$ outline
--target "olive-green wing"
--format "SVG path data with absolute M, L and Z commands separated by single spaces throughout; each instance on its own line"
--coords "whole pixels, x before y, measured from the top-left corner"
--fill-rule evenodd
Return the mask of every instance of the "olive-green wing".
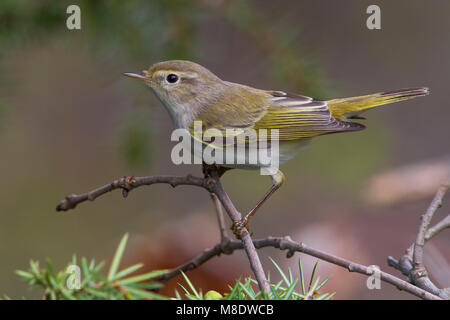
M 337 120 L 331 114 L 326 101 L 315 100 L 309 97 L 277 91 L 265 91 L 234 84 L 226 92 L 213 103 L 199 113 L 194 121 L 201 121 L 201 129 L 202 133 L 209 129 L 215 129 L 224 137 L 232 135 L 238 139 L 243 139 L 247 142 L 252 141 L 259 141 L 261 137 L 261 129 L 265 129 L 269 141 L 271 137 L 270 129 L 277 129 L 279 141 L 284 141 L 308 138 L 320 135 L 342 132 L 362 130 L 364 126 L 358 123 Z M 194 128 L 192 125 L 189 131 L 194 132 Z
M 270 106 L 263 117 L 254 124 L 254 129 L 278 129 L 280 141 L 294 140 L 299 139 L 308 138 L 320 135 L 342 132 L 355 131 L 365 129 L 364 125 L 357 123 L 338 120 L 333 117 L 328 108 L 326 101 L 316 100 L 302 95 L 292 94 L 277 91 L 272 93 L 273 97 L 271 100 Z
M 244 138 L 246 142 L 251 141 L 255 141 L 258 139 L 253 128 L 254 124 L 264 116 L 270 106 L 273 97 L 270 92 L 232 83 L 228 86 L 213 102 L 198 113 L 194 121 L 189 129 L 192 135 L 196 131 L 194 127 L 196 121 L 201 127 L 201 133 L 203 134 L 208 131 L 215 135 L 215 132 L 210 129 L 220 132 L 223 137 L 232 136 L 239 140 Z
M 214 128 L 222 130 L 237 128 L 249 128 L 253 127 L 254 123 L 263 117 L 270 105 L 272 95 L 267 91 L 256 89 L 239 84 L 229 83 L 225 90 L 218 96 L 211 103 L 198 113 L 195 120 L 202 121 L 204 128 Z

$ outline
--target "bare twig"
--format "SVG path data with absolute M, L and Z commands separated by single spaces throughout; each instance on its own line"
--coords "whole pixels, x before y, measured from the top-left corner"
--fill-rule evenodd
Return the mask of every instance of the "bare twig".
M 444 185 L 439 189 L 427 210 L 425 214 L 421 216 L 421 222 L 415 243 L 414 248 L 413 254 L 413 258 L 414 268 L 419 267 L 423 267 L 423 248 L 425 244 L 425 239 L 427 231 L 431 222 L 432 218 L 439 207 L 441 207 L 443 198 L 448 189 L 448 185 Z
M 222 206 L 220 201 L 217 196 L 213 193 L 210 193 L 211 198 L 215 207 L 216 214 L 218 222 L 221 243 L 229 237 L 226 235 L 225 224 L 223 214 Z
M 408 276 L 408 280 L 415 285 L 444 299 L 450 299 L 450 289 L 440 289 L 430 279 L 424 264 L 424 247 L 425 243 L 446 228 L 450 227 L 450 215 L 447 216 L 430 229 L 430 224 L 433 217 L 438 208 L 442 205 L 442 201 L 450 185 L 447 184 L 440 187 L 428 208 L 425 214 L 421 215 L 421 222 L 415 243 L 406 250 L 404 255 L 397 260 L 389 256 L 387 260 L 389 265 L 401 271 L 404 275 Z
M 267 294 L 271 293 L 269 283 L 265 275 L 261 262 L 259 258 L 248 230 L 245 227 L 241 229 L 240 228 L 239 237 L 242 241 L 245 250 L 249 260 L 251 268 L 255 276 L 261 291 Z M 215 181 L 215 187 L 213 191 L 219 199 L 228 214 L 233 222 L 239 222 L 241 218 L 241 214 L 237 211 L 234 205 L 228 195 L 224 190 L 217 172 L 213 171 L 211 175 Z
M 426 212 L 421 218 L 422 221 L 418 232 L 413 251 L 413 269 L 411 272 L 412 281 L 420 287 L 426 289 L 434 294 L 441 296 L 442 298 L 449 299 L 450 297 L 447 291 L 438 288 L 430 279 L 427 271 L 424 265 L 423 257 L 424 253 L 425 237 L 433 216 L 439 207 L 441 207 L 443 198 L 448 189 L 448 185 L 443 185 L 438 191 Z
M 187 185 L 198 186 L 207 189 L 208 191 L 212 191 L 211 186 L 211 179 L 195 177 L 191 175 L 187 175 L 186 177 L 172 176 L 148 176 L 140 177 L 128 176 L 115 180 L 111 183 L 98 188 L 83 194 L 78 195 L 74 194 L 70 194 L 60 201 L 56 208 L 57 211 L 66 211 L 75 208 L 78 204 L 88 200 L 93 201 L 98 197 L 116 189 L 122 189 L 122 196 L 127 197 L 129 191 L 141 186 L 156 184 L 168 184 L 174 187 L 181 185 Z
M 450 214 L 449 214 L 434 226 L 428 229 L 425 236 L 425 241 L 427 241 L 431 239 L 439 233 L 445 229 L 450 228 Z

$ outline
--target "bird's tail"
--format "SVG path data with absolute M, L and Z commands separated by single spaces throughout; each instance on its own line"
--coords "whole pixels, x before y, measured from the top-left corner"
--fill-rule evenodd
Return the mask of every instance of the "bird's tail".
M 427 95 L 429 94 L 429 89 L 424 87 L 418 88 L 410 88 L 378 93 L 362 96 L 329 100 L 327 103 L 330 111 L 335 118 L 341 120 L 352 118 L 359 118 L 359 114 L 371 108 L 381 105 Z

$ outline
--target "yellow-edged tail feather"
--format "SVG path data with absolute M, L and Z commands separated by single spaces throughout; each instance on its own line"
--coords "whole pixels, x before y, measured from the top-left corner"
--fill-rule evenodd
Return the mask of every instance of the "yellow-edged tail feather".
M 337 119 L 342 120 L 353 118 L 358 118 L 360 113 L 377 106 L 399 101 L 405 100 L 421 96 L 429 95 L 429 89 L 425 87 L 421 87 L 419 88 L 414 88 L 402 89 L 393 91 L 383 92 L 362 96 L 338 99 L 335 99 L 327 101 L 328 107 L 333 116 Z

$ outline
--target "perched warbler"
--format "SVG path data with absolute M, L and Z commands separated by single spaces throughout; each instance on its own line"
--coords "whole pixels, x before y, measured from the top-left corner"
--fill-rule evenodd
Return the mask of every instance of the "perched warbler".
M 366 126 L 349 120 L 365 118 L 360 117 L 361 112 L 380 105 L 426 95 L 430 92 L 427 88 L 413 88 L 390 91 L 355 97 L 336 99 L 326 101 L 318 100 L 305 96 L 279 91 L 258 89 L 243 85 L 222 80 L 203 66 L 189 61 L 175 60 L 156 63 L 141 73 L 125 73 L 124 75 L 142 80 L 151 88 L 170 114 L 174 127 L 185 129 L 192 133 L 194 121 L 201 121 L 202 130 L 216 129 L 223 133 L 229 129 L 238 129 L 245 134 L 252 130 L 258 132 L 262 129 L 276 129 L 279 146 L 278 155 L 280 164 L 290 159 L 306 144 L 314 137 L 327 134 L 362 130 Z M 234 227 L 235 232 L 247 225 L 249 219 L 263 203 L 267 199 L 281 186 L 284 176 L 280 170 L 269 165 L 258 163 L 221 163 L 217 165 L 223 172 L 230 168 L 256 168 L 267 167 L 273 183 L 270 189 L 251 211 Z M 259 141 L 261 137 L 257 135 L 253 138 Z

